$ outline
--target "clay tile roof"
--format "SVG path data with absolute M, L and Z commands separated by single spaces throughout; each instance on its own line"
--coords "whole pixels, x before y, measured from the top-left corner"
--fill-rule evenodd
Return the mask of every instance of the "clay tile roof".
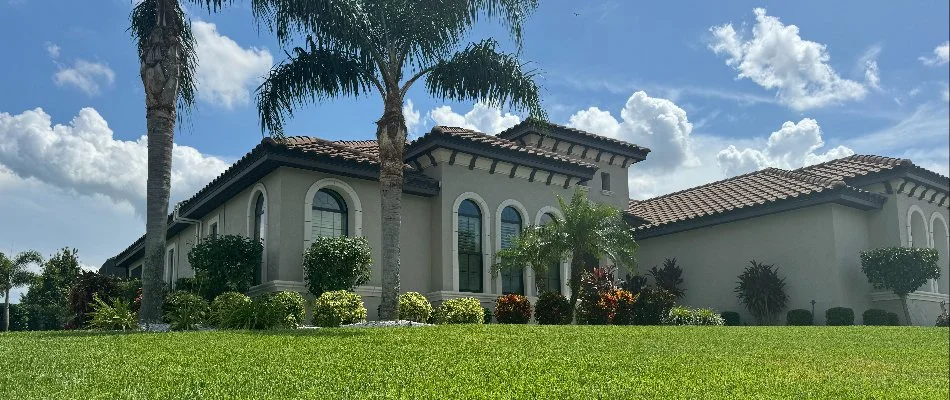
M 544 123 L 548 128 L 553 128 L 571 134 L 577 135 L 609 145 L 617 146 L 637 152 L 641 152 L 645 154 L 650 152 L 650 149 L 636 144 L 600 135 L 582 130 L 558 124 L 548 123 Z M 534 126 L 538 126 L 538 122 L 529 118 L 516 125 L 499 133 L 498 137 L 509 138 L 519 136 L 516 132 L 526 127 Z
M 379 164 L 378 151 L 375 155 L 358 148 L 314 137 L 300 136 L 286 137 L 281 144 L 290 149 L 300 150 L 308 153 L 342 159 L 343 160 L 371 164 Z
M 379 149 L 378 144 L 376 140 L 339 140 L 333 142 L 338 144 L 361 151 L 368 154 L 372 155 L 378 158 L 379 153 Z
M 798 169 L 797 171 L 828 178 L 849 181 L 850 179 L 895 169 L 899 167 L 914 166 L 910 160 L 880 156 L 870 155 L 854 155 Z
M 417 142 L 431 135 L 443 135 L 463 139 L 475 143 L 483 144 L 497 148 L 511 151 L 521 153 L 526 156 L 534 156 L 554 161 L 592 169 L 597 169 L 595 165 L 589 163 L 564 156 L 557 153 L 534 147 L 530 147 L 522 146 L 516 142 L 496 136 L 487 134 L 464 128 L 459 127 L 441 126 L 436 126 L 427 134 L 418 140 Z

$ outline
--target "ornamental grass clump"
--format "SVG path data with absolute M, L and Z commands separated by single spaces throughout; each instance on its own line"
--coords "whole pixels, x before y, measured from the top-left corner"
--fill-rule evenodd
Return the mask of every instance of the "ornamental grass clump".
M 529 322 L 532 314 L 532 308 L 530 302 L 525 296 L 516 294 L 509 294 L 496 298 L 494 314 L 496 322 L 503 324 L 525 324 Z
M 572 314 L 570 304 L 567 298 L 561 294 L 556 292 L 547 291 L 540 294 L 535 306 L 534 317 L 538 324 L 543 325 L 563 325 L 570 324 L 572 320 Z
M 407 292 L 400 295 L 398 302 L 398 319 L 422 323 L 427 323 L 431 317 L 433 312 L 433 308 L 427 298 L 417 292 Z
M 313 319 L 314 325 L 322 327 L 338 327 L 342 325 L 352 324 L 366 321 L 367 311 L 360 296 L 355 293 L 344 290 L 334 291 L 324 292 L 320 297 L 316 299 L 313 311 Z
M 443 302 L 435 312 L 435 322 L 438 324 L 483 324 L 486 314 L 478 299 L 470 297 L 466 298 L 462 298 L 450 299 Z
M 119 331 L 130 331 L 138 329 L 136 313 L 132 310 L 128 302 L 121 299 L 115 299 L 111 305 L 102 300 L 98 294 L 93 294 L 93 300 L 92 311 L 90 314 L 89 327 L 96 330 Z

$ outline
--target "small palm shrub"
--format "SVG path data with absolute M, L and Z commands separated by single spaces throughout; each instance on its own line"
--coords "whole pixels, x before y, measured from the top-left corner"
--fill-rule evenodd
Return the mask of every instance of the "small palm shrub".
M 417 292 L 408 292 L 401 294 L 398 300 L 398 319 L 422 323 L 427 323 L 433 312 L 433 308 L 427 298 Z
M 89 326 L 93 329 L 115 331 L 129 331 L 138 329 L 136 313 L 132 311 L 129 303 L 121 299 L 116 299 L 111 305 L 102 300 L 98 294 L 93 294 L 93 309 L 90 315 Z
M 171 294 L 166 301 L 168 310 L 164 318 L 169 322 L 171 330 L 196 330 L 201 325 L 206 323 L 208 315 L 209 307 L 208 303 L 200 296 L 194 293 L 182 291 L 176 291 Z
M 470 297 L 468 298 L 459 298 L 446 300 L 439 306 L 435 313 L 435 322 L 438 324 L 480 324 L 484 323 L 485 315 L 486 314 L 478 299 Z
M 276 314 L 278 322 L 277 326 L 291 329 L 296 328 L 303 324 L 306 311 L 305 306 L 305 301 L 301 294 L 293 291 L 282 291 L 267 295 L 266 301 L 271 312 Z
M 497 298 L 496 300 L 494 313 L 495 319 L 498 323 L 507 324 L 525 324 L 529 322 L 532 314 L 532 308 L 530 302 L 525 296 L 516 294 L 508 294 Z
M 313 317 L 314 325 L 325 327 L 338 327 L 342 325 L 366 321 L 367 311 L 360 296 L 355 293 L 344 290 L 337 290 L 325 292 L 316 299 L 313 311 Z
M 732 311 L 725 311 L 720 314 L 724 321 L 726 326 L 741 326 L 741 318 L 739 313 Z
M 795 309 L 788 311 L 786 317 L 786 324 L 790 326 L 810 326 L 814 325 L 814 319 L 812 314 L 809 310 L 803 309 Z
M 831 326 L 849 326 L 854 324 L 854 313 L 851 308 L 839 307 L 834 307 L 827 310 L 825 314 L 826 316 L 826 325 Z
M 677 298 L 682 298 L 685 293 L 685 289 L 681 288 L 683 281 L 682 276 L 683 270 L 677 264 L 675 258 L 671 259 L 664 259 L 663 268 L 659 269 L 655 266 L 650 269 L 649 273 L 654 279 L 657 286 L 671 293 Z
M 788 297 L 785 291 L 786 283 L 784 279 L 779 277 L 776 269 L 772 265 L 759 263 L 753 259 L 740 276 L 735 292 L 739 300 L 753 316 L 760 325 L 771 325 L 775 324 L 777 317 L 786 307 Z
M 692 325 L 715 326 L 723 326 L 725 323 L 722 317 L 716 312 L 710 309 L 693 309 L 683 306 L 674 306 L 663 320 L 663 325 Z
M 637 299 L 634 311 L 633 323 L 636 325 L 660 325 L 663 319 L 675 305 L 675 296 L 664 289 L 652 286 L 648 286 L 642 290 Z
M 310 293 L 319 298 L 324 292 L 345 290 L 350 291 L 368 282 L 370 278 L 372 264 L 371 249 L 365 237 L 317 237 L 303 255 L 303 266 L 305 277 Z
M 536 302 L 534 316 L 538 324 L 543 325 L 561 325 L 570 324 L 572 320 L 572 314 L 570 304 L 567 298 L 561 294 L 556 292 L 546 291 L 541 294 Z
M 209 323 L 216 326 L 227 327 L 228 323 L 232 319 L 232 315 L 239 309 L 249 307 L 252 301 L 250 297 L 238 292 L 226 292 L 217 296 L 210 305 Z
M 862 315 L 862 321 L 865 326 L 884 326 L 888 325 L 888 320 L 887 311 L 879 309 L 867 309 Z

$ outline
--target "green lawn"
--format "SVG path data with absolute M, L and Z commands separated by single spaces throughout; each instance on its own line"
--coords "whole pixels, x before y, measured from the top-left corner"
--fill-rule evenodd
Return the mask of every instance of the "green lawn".
M 278 332 L 206 332 L 161 334 L 27 333 L 0 334 L 0 399 L 81 398 L 85 399 L 296 398 L 846 398 L 948 399 L 950 329 L 897 327 L 613 327 L 572 326 L 558 327 L 489 325 L 401 329 L 348 329 Z

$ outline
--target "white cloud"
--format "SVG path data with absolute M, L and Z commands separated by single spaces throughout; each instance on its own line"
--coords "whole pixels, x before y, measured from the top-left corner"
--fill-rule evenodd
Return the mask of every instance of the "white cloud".
M 237 105 L 247 104 L 250 98 L 250 90 L 257 85 L 273 65 L 273 58 L 267 49 L 243 48 L 230 38 L 219 33 L 215 24 L 202 21 L 195 21 L 192 26 L 196 42 L 196 53 L 199 61 L 196 72 L 197 94 L 198 98 L 208 103 L 230 109 Z
M 55 44 L 50 42 L 45 42 L 47 52 L 50 57 L 54 59 L 58 58 L 61 50 L 59 46 Z
M 53 77 L 55 83 L 60 86 L 71 85 L 81 90 L 91 97 L 99 94 L 103 86 L 111 86 L 115 80 L 115 74 L 113 70 L 103 63 L 92 62 L 81 59 L 76 59 L 72 66 L 60 65 L 58 70 Z M 58 55 L 59 51 L 58 46 L 54 52 Z
M 785 122 L 779 130 L 772 133 L 763 149 L 747 148 L 740 150 L 732 144 L 717 154 L 717 162 L 727 176 L 731 176 L 754 171 L 768 167 L 774 167 L 786 169 L 793 169 L 851 155 L 855 152 L 846 146 L 839 146 L 828 150 L 823 153 L 815 153 L 825 145 L 819 124 L 814 119 L 806 118 L 796 123 L 789 121 Z
M 415 133 L 421 122 L 421 116 L 419 111 L 414 108 L 414 104 L 411 100 L 407 99 L 403 106 L 403 112 L 409 136 L 414 136 Z
M 938 66 L 946 64 L 950 61 L 950 41 L 949 41 L 935 47 L 933 51 L 934 57 L 931 58 L 922 56 L 918 58 L 924 65 L 933 66 Z
M 521 119 L 519 116 L 508 113 L 503 114 L 499 108 L 494 107 L 490 107 L 482 103 L 476 103 L 472 110 L 463 115 L 453 112 L 450 106 L 440 106 L 430 111 L 428 115 L 437 125 L 461 127 L 474 130 L 485 133 L 496 134 L 519 123 Z
M 752 30 L 752 38 L 746 38 L 736 30 L 731 23 L 710 28 L 713 38 L 709 48 L 717 54 L 727 54 L 726 64 L 739 72 L 737 79 L 747 78 L 767 89 L 777 89 L 776 97 L 784 104 L 798 111 L 849 101 L 863 99 L 867 91 L 864 84 L 846 79 L 842 79 L 829 63 L 830 57 L 824 44 L 802 39 L 796 25 L 785 25 L 776 17 L 767 15 L 765 9 L 755 8 L 756 23 Z M 871 77 L 876 78 L 876 62 L 874 62 L 874 73 Z
M 882 49 L 880 45 L 874 45 L 867 49 L 859 59 L 858 62 L 858 67 L 864 70 L 865 81 L 868 87 L 871 88 L 880 90 L 880 73 L 878 65 L 876 61 Z
M 51 117 L 38 107 L 18 114 L 0 113 L 0 164 L 21 179 L 38 181 L 67 192 L 109 199 L 114 203 L 137 211 L 138 215 L 144 215 L 145 189 L 147 170 L 147 142 L 144 136 L 135 141 L 116 140 L 107 123 L 94 108 L 84 108 L 66 125 L 52 124 Z M 173 201 L 191 195 L 219 174 L 229 165 L 217 157 L 204 155 L 194 148 L 175 145 L 173 151 L 171 192 Z
M 626 102 L 620 113 L 621 121 L 616 120 L 609 112 L 593 107 L 578 112 L 570 117 L 568 125 L 579 129 L 645 146 L 652 150 L 652 155 L 660 154 L 639 164 L 640 169 L 669 170 L 684 166 L 690 166 L 699 163 L 693 152 L 690 135 L 693 129 L 685 111 L 670 100 L 650 97 L 644 91 L 636 91 Z

